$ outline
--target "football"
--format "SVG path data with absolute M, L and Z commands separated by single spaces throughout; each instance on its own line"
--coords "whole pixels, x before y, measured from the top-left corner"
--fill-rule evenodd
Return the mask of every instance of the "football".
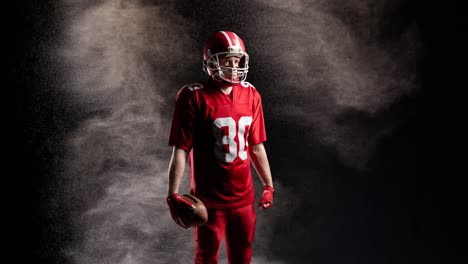
M 193 227 L 197 227 L 201 226 L 207 222 L 208 220 L 208 213 L 206 208 L 202 201 L 196 197 L 192 195 L 186 194 L 184 194 L 180 197 L 191 204 L 191 208 L 188 208 L 190 209 L 186 211 L 186 218 L 188 221 L 190 226 Z

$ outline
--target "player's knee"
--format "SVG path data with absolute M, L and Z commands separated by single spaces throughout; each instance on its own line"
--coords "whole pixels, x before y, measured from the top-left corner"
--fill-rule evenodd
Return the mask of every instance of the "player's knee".
M 247 248 L 245 248 L 236 250 L 232 250 L 228 255 L 229 263 L 232 264 L 250 264 L 252 254 L 252 250 L 250 246 Z
M 217 240 L 219 239 L 213 238 L 211 240 L 204 238 L 205 239 L 200 239 L 196 240 L 196 250 L 195 263 L 205 264 L 218 263 L 218 253 L 220 248 L 220 244 L 221 242 Z
M 195 264 L 216 264 L 218 263 L 218 259 L 217 254 L 215 255 L 205 254 L 201 253 L 197 253 L 195 257 Z

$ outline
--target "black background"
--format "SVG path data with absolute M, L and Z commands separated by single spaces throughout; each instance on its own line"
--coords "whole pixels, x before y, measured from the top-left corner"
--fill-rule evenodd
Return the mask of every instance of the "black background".
M 378 243 L 367 247 L 370 256 L 362 258 L 360 263 L 374 263 L 370 255 L 395 251 L 405 255 L 406 263 L 455 263 L 455 259 L 466 257 L 466 252 L 460 240 L 464 240 L 466 219 L 462 215 L 466 211 L 464 187 L 461 183 L 464 176 L 463 134 L 461 129 L 466 119 L 462 114 L 465 67 L 462 63 L 463 49 L 461 23 L 460 7 L 443 2 L 414 1 L 397 7 L 394 22 L 385 26 L 383 31 L 390 32 L 397 31 L 407 23 L 416 21 L 421 31 L 423 59 L 419 69 L 423 87 L 420 95 L 402 100 L 393 110 L 415 108 L 424 109 L 424 115 L 419 115 L 399 126 L 394 134 L 380 143 L 371 162 L 374 175 L 368 175 L 362 191 L 373 206 L 368 211 L 369 216 L 375 219 L 376 226 L 370 227 L 371 235 Z M 45 197 L 55 184 L 60 184 L 59 173 L 53 171 L 62 151 L 61 138 L 83 118 L 73 113 L 73 109 L 65 107 L 54 87 L 60 80 L 48 71 L 48 63 L 41 53 L 48 44 L 56 40 L 60 14 L 49 1 L 26 1 L 4 9 L 4 13 L 12 14 L 13 18 L 3 23 L 7 30 L 3 42 L 9 46 L 4 50 L 8 58 L 7 85 L 2 89 L 13 94 L 4 93 L 3 102 L 7 105 L 6 118 L 14 116 L 13 129 L 8 125 L 3 128 L 9 135 L 5 137 L 8 147 L 6 163 L 8 169 L 4 173 L 4 217 L 9 225 L 3 225 L 8 234 L 6 241 L 15 263 L 28 259 L 30 263 L 64 263 L 60 257 L 50 254 L 63 248 L 71 238 L 66 215 L 46 212 L 42 205 Z M 292 262 L 307 258 L 307 252 L 288 248 Z M 350 223 L 345 239 L 355 235 Z M 297 225 L 304 225 L 308 218 L 297 218 Z M 58 142 L 51 150 L 47 140 Z M 336 168 L 338 174 L 346 172 L 347 168 Z M 392 194 L 396 191 L 404 194 L 396 199 Z M 56 232 L 57 236 L 44 236 L 48 232 Z M 335 247 L 346 250 L 337 240 Z M 285 245 L 285 241 L 274 241 L 272 247 L 277 243 Z M 389 216 L 397 216 L 395 223 Z

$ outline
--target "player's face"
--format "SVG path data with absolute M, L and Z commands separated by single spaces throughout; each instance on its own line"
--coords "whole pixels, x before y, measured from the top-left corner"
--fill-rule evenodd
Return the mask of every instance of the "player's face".
M 240 58 L 233 56 L 229 56 L 231 57 L 221 57 L 219 60 L 219 65 L 222 67 L 227 67 L 235 69 L 239 68 Z M 236 71 L 227 70 L 223 70 L 223 73 L 226 78 L 231 79 L 237 79 L 238 77 L 238 75 Z

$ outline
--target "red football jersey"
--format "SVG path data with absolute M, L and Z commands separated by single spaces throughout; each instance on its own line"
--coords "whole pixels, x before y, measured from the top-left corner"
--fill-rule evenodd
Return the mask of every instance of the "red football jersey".
M 226 95 L 216 86 L 214 81 L 210 80 L 203 83 L 187 85 L 182 88 L 177 95 L 170 135 L 169 145 L 190 151 L 189 158 L 191 181 L 191 193 L 201 199 L 208 208 L 221 209 L 228 209 L 241 207 L 254 202 L 254 193 L 250 165 L 250 158 L 248 146 L 261 143 L 266 140 L 266 136 L 261 98 L 256 89 L 249 82 L 243 82 L 233 86 L 231 95 Z

